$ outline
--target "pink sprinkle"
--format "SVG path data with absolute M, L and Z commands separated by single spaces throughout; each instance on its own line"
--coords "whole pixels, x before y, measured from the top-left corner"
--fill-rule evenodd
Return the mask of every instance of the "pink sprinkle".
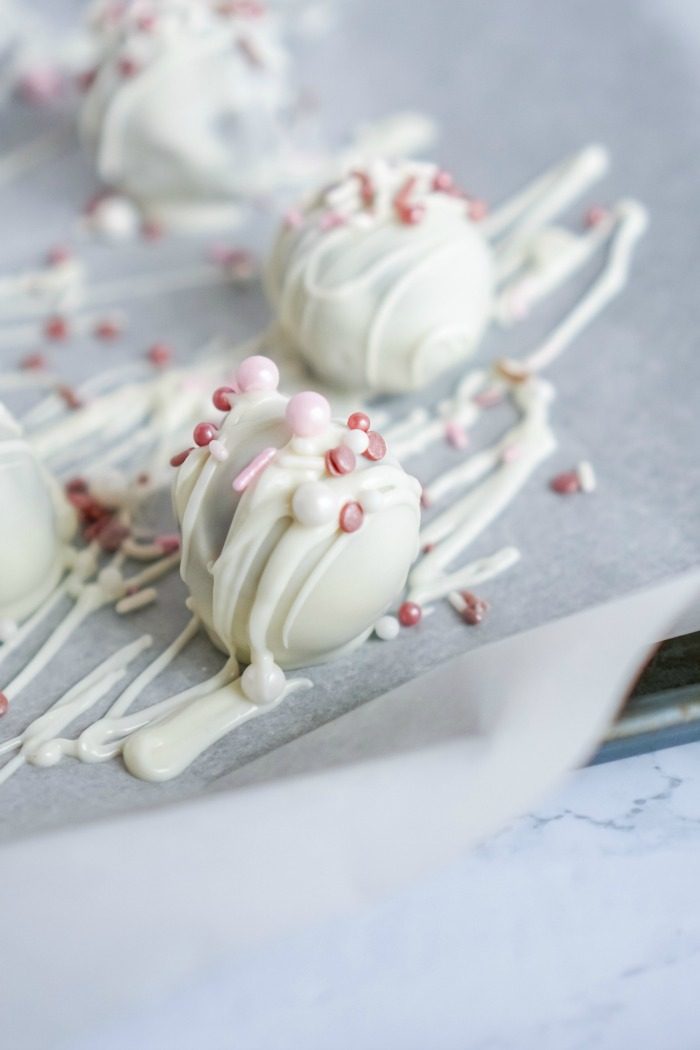
M 455 448 L 459 450 L 463 450 L 467 448 L 469 444 L 469 437 L 464 427 L 456 421 L 450 419 L 445 426 L 445 436 L 448 442 Z
M 327 451 L 325 458 L 326 470 L 333 476 L 339 476 L 351 473 L 356 468 L 356 458 L 355 454 L 351 449 L 344 445 L 340 445 Z
M 83 402 L 75 390 L 69 386 L 64 384 L 59 384 L 56 389 L 56 393 L 63 401 L 67 408 L 73 410 L 77 410 L 83 406 Z
M 428 509 L 432 505 L 432 501 L 426 488 L 423 488 L 421 492 L 420 501 L 421 505 L 424 509 Z
M 104 318 L 97 322 L 93 331 L 94 336 L 99 339 L 107 341 L 112 340 L 120 336 L 122 332 L 122 328 L 116 320 L 109 318 Z
M 58 266 L 67 262 L 72 258 L 72 253 L 70 249 L 63 245 L 54 245 L 48 251 L 46 257 L 47 264 L 51 266 Z
M 476 404 L 482 408 L 490 408 L 502 403 L 504 396 L 502 391 L 496 387 L 490 387 L 476 394 L 473 399 Z
M 4 692 L 0 692 L 0 717 L 4 716 L 7 712 L 9 708 L 9 701 Z
M 592 228 L 599 225 L 609 217 L 609 210 L 600 205 L 592 205 L 586 212 L 584 216 L 584 226 L 588 228 Z
M 522 447 L 516 444 L 511 444 L 504 448 L 501 453 L 501 459 L 503 463 L 508 464 L 513 462 L 520 458 L 522 451 Z
M 470 219 L 475 222 L 482 221 L 488 213 L 488 205 L 483 199 L 475 198 L 470 200 L 468 209 Z
M 172 456 L 170 460 L 170 465 L 177 468 L 183 464 L 193 450 L 194 449 L 190 447 Z
M 464 591 L 460 594 L 466 604 L 461 614 L 464 622 L 471 626 L 475 626 L 481 623 L 489 607 L 487 602 L 472 593 L 468 591 Z
M 21 76 L 18 82 L 18 92 L 22 100 L 33 105 L 45 105 L 59 99 L 64 93 L 65 83 L 62 75 L 58 69 L 48 67 L 34 69 L 26 72 Z
M 257 455 L 251 461 L 237 476 L 234 480 L 232 486 L 235 492 L 242 492 L 254 481 L 259 477 L 271 462 L 275 456 L 278 450 L 272 446 L 264 449 Z
M 76 77 L 76 84 L 77 90 L 81 93 L 87 93 L 93 85 L 98 75 L 98 70 L 93 68 L 94 69 L 85 70 L 79 73 Z
M 211 441 L 215 439 L 218 433 L 218 428 L 212 423 L 204 421 L 199 423 L 194 427 L 193 436 L 194 441 L 197 446 L 202 447 L 209 445 Z
M 55 341 L 63 341 L 67 339 L 69 334 L 69 327 L 67 319 L 57 315 L 48 319 L 44 326 L 44 334 L 46 338 Z
M 20 363 L 20 367 L 24 370 L 40 370 L 46 368 L 48 363 L 45 355 L 39 352 L 34 352 L 25 356 Z
M 166 555 L 174 553 L 180 549 L 181 542 L 180 537 L 176 534 L 160 534 L 155 539 L 155 543 Z
M 138 64 L 134 59 L 127 56 L 120 58 L 118 64 L 118 69 L 122 77 L 127 78 L 133 77 L 139 72 L 140 68 Z
M 222 412 L 229 412 L 231 407 L 231 398 L 237 392 L 232 386 L 223 386 L 216 389 L 212 396 L 212 401 L 215 408 Z
M 370 428 L 370 419 L 365 413 L 358 411 L 353 413 L 348 417 L 347 424 L 348 428 L 352 430 L 357 429 L 368 432 Z
M 550 488 L 556 493 L 562 495 L 570 495 L 579 492 L 581 487 L 578 472 L 575 470 L 570 470 L 562 473 L 554 477 L 550 482 Z
M 163 237 L 165 231 L 163 225 L 157 221 L 152 219 L 150 220 L 144 220 L 141 226 L 141 234 L 144 240 L 152 242 L 159 240 Z
M 349 501 L 343 505 L 340 512 L 339 519 L 339 524 L 342 531 L 346 533 L 352 533 L 358 530 L 362 526 L 364 518 L 364 512 L 360 503 L 355 501 Z
M 167 344 L 161 342 L 151 346 L 147 352 L 147 356 L 150 363 L 157 367 L 164 367 L 171 362 L 173 354 L 172 348 Z
M 455 185 L 454 177 L 448 172 L 444 170 L 438 170 L 433 177 L 432 189 L 438 192 L 449 193 L 453 192 Z
M 372 461 L 379 461 L 385 457 L 387 450 L 387 446 L 385 440 L 378 432 L 368 430 L 367 434 L 369 441 L 368 447 L 363 454 L 364 457 Z
M 324 231 L 329 231 L 344 226 L 346 223 L 346 219 L 340 214 L 333 211 L 328 211 L 322 216 L 320 222 L 320 228 Z
M 299 228 L 303 224 L 304 218 L 303 213 L 298 208 L 292 208 L 287 210 L 283 218 L 284 226 L 289 229 Z
M 353 177 L 357 178 L 360 183 L 360 194 L 364 206 L 370 208 L 373 206 L 375 198 L 375 189 L 373 181 L 366 171 L 357 170 L 352 172 Z

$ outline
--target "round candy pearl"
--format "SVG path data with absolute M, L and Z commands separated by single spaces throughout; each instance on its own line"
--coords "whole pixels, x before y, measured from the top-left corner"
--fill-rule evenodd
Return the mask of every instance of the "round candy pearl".
M 286 419 L 293 433 L 301 437 L 313 437 L 324 433 L 330 422 L 331 415 L 330 406 L 326 398 L 316 392 L 306 391 L 294 395 L 289 401 L 286 408 Z
M 216 389 L 212 396 L 212 401 L 215 408 L 223 412 L 229 412 L 231 405 L 230 400 L 230 396 L 235 394 L 235 390 L 231 387 L 223 386 Z
M 398 613 L 398 617 L 401 624 L 406 627 L 414 626 L 418 624 L 422 618 L 422 612 L 421 608 L 417 603 L 406 601 L 400 607 Z
M 370 419 L 365 413 L 357 411 L 351 414 L 347 421 L 347 426 L 352 430 L 358 429 L 362 431 L 369 431 L 370 427 Z
M 207 446 L 216 436 L 218 432 L 217 428 L 213 424 L 206 422 L 201 422 L 194 427 L 193 436 L 196 445 L 202 447 Z
M 343 437 L 342 442 L 345 446 L 351 449 L 355 454 L 360 455 L 364 453 L 368 448 L 369 444 L 369 439 L 367 433 L 361 429 L 350 429 Z
M 245 359 L 240 365 L 236 373 L 236 381 L 239 388 L 244 393 L 256 391 L 271 391 L 277 389 L 279 382 L 279 371 L 275 363 L 270 359 L 261 355 L 254 355 Z
M 398 635 L 400 628 L 399 621 L 393 616 L 387 615 L 382 617 L 376 622 L 374 630 L 377 637 L 382 640 L 389 641 L 395 639 Z
M 304 482 L 299 486 L 294 494 L 292 502 L 292 509 L 296 520 L 303 525 L 316 526 L 324 524 L 334 519 L 337 512 L 337 503 L 328 486 L 320 482 Z
M 258 705 L 265 705 L 273 703 L 282 695 L 286 682 L 284 674 L 280 667 L 271 661 L 262 661 L 264 662 L 250 664 L 244 672 L 241 678 L 241 688 L 249 701 Z

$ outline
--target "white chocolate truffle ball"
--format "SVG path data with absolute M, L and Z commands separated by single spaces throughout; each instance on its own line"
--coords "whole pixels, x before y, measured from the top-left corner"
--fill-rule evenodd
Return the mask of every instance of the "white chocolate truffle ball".
M 434 165 L 414 162 L 377 162 L 316 195 L 305 208 L 295 211 L 283 225 L 272 253 L 266 275 L 268 294 L 284 333 L 317 374 L 340 386 L 382 393 L 394 393 L 421 388 L 441 372 L 471 354 L 494 312 L 494 270 L 491 248 L 472 217 L 473 208 Z
M 19 426 L 0 402 L 0 555 L 0 619 L 18 621 L 31 614 L 55 586 L 66 563 L 65 546 L 75 529 L 75 517 L 57 485 L 47 473 L 25 439 Z
M 289 85 L 287 56 L 279 41 L 275 22 L 258 3 L 225 4 L 217 0 L 134 0 L 121 6 L 107 0 L 94 6 L 89 17 L 95 43 L 95 65 L 82 107 L 81 130 L 103 180 L 135 200 L 146 215 L 174 226 L 204 226 L 224 220 L 237 200 L 268 191 L 280 182 L 289 143 L 283 119 L 294 98 Z
M 216 438 L 230 453 L 225 461 L 211 456 L 207 447 L 193 449 L 179 468 L 174 487 L 174 505 L 182 530 L 181 574 L 190 591 L 191 604 L 215 643 L 224 651 L 268 670 L 251 672 L 243 684 L 246 693 L 263 679 L 279 686 L 274 667 L 297 667 L 324 661 L 360 643 L 403 588 L 410 567 L 418 553 L 420 514 L 420 485 L 393 460 L 383 456 L 382 441 L 373 442 L 376 458 L 356 454 L 342 443 L 349 427 L 331 419 L 298 449 L 295 429 L 307 431 L 302 408 L 313 414 L 317 400 L 299 395 L 289 411 L 290 400 L 274 390 L 235 394 L 231 411 L 223 418 Z M 382 494 L 381 500 L 361 506 L 359 499 L 371 486 Z M 270 702 L 267 686 L 258 700 Z

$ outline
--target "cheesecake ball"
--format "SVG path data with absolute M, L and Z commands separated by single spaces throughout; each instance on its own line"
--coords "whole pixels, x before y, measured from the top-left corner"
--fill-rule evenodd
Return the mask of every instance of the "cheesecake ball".
M 366 415 L 357 412 L 347 423 L 332 419 L 327 399 L 309 390 L 287 398 L 276 389 L 276 369 L 263 357 L 246 360 L 238 373 L 237 391 L 216 392 L 214 402 L 219 407 L 226 396 L 231 407 L 218 428 L 206 422 L 195 427 L 193 448 L 179 466 L 174 488 L 174 506 L 182 531 L 181 575 L 190 590 L 191 606 L 218 647 L 252 666 L 243 675 L 243 687 L 252 699 L 265 701 L 279 690 L 278 670 L 323 662 L 358 645 L 403 589 L 409 569 L 418 554 L 421 486 L 388 453 L 382 436 L 370 429 Z
M 393 163 L 379 162 L 349 173 L 344 179 L 315 195 L 306 205 L 289 213 L 277 238 L 266 273 L 267 291 L 284 334 L 316 374 L 336 385 L 379 393 L 397 393 L 419 389 L 445 370 L 467 357 L 475 348 L 494 311 L 494 267 L 491 247 L 480 231 L 481 205 L 458 191 L 449 175 L 431 164 L 405 161 Z
M 104 181 L 136 202 L 146 216 L 176 227 L 205 227 L 222 223 L 241 200 L 270 190 L 279 184 L 289 146 L 284 120 L 295 98 L 290 85 L 287 54 L 280 41 L 276 22 L 258 0 L 133 0 L 122 5 L 106 0 L 91 9 L 89 20 L 94 42 L 94 68 L 88 73 L 81 115 L 82 136 Z
M 25 439 L 19 426 L 4 406 L 0 403 L 0 540 L 0 620 L 19 621 L 31 614 L 56 585 L 66 564 L 66 547 L 75 529 L 75 517 L 57 484 L 48 474 Z

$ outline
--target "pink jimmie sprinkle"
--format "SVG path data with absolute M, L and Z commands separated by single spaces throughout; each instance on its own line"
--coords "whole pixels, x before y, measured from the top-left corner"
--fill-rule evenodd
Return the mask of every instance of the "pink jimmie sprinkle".
M 277 453 L 277 449 L 273 447 L 268 447 L 263 450 L 257 455 L 251 461 L 237 476 L 234 480 L 232 486 L 235 492 L 242 492 L 255 480 L 260 476 L 270 463 Z
M 466 449 L 469 444 L 469 437 L 465 429 L 456 420 L 450 420 L 445 425 L 445 435 L 446 439 L 455 449 L 462 450 Z

